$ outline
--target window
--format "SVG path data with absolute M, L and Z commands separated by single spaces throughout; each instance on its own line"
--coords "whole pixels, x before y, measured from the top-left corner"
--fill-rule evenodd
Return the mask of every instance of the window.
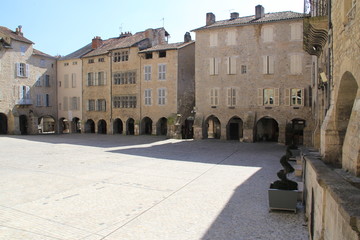
M 29 77 L 29 65 L 24 63 L 16 63 L 17 75 L 19 77 Z
M 46 107 L 50 107 L 50 99 L 49 94 L 45 94 L 44 97 L 44 102 Z
M 105 59 L 104 58 L 100 58 L 99 57 L 98 62 L 105 62 Z
M 64 65 L 65 67 L 70 65 L 68 64 L 70 63 L 65 62 L 67 63 L 64 63 Z
M 219 64 L 219 60 L 216 58 L 210 58 L 209 63 L 209 70 L 210 75 L 217 75 L 219 70 L 218 66 Z
M 285 105 L 290 106 L 304 106 L 304 89 L 300 88 L 293 88 L 291 89 L 285 89 Z
M 50 87 L 50 76 L 49 75 L 45 75 L 45 87 Z
M 166 51 L 159 51 L 159 58 L 165 58 L 166 56 Z
M 69 107 L 68 101 L 68 97 L 63 97 L 63 109 L 64 111 L 68 111 L 68 105 Z
M 106 100 L 104 99 L 98 99 L 97 102 L 97 111 L 106 111 Z
M 236 45 L 236 31 L 234 30 L 230 30 L 232 31 L 228 31 L 227 34 L 227 45 L 231 46 L 232 45 Z
M 59 81 L 59 87 L 63 86 L 62 85 L 61 81 Z
M 42 86 L 41 82 L 42 84 L 41 80 L 41 76 L 37 76 L 37 81 L 36 79 L 35 86 L 37 87 L 41 87 Z
M 90 111 L 95 111 L 95 100 L 91 99 L 89 99 L 88 102 L 87 110 Z
M 302 57 L 301 55 L 297 55 L 295 54 L 290 56 L 290 73 L 293 74 L 301 74 L 302 72 Z
M 231 107 L 236 106 L 236 89 L 234 88 L 228 88 L 227 91 L 227 106 Z
M 136 96 L 115 96 L 113 99 L 113 104 L 114 108 L 136 108 Z
M 279 104 L 279 88 L 263 88 L 265 89 L 259 88 L 258 91 L 258 101 L 257 101 L 259 106 L 265 105 L 266 106 L 278 106 Z
M 80 97 L 72 97 L 71 100 L 71 110 L 79 110 L 80 102 Z
M 144 80 L 146 81 L 150 81 L 151 79 L 151 73 L 152 69 L 151 65 L 147 65 L 149 66 L 144 66 Z
M 72 65 L 77 65 L 77 61 L 73 61 L 75 62 L 72 62 Z
M 96 78 L 95 80 L 95 84 L 101 86 L 107 85 L 106 84 L 106 72 L 98 72 L 97 75 L 98 75 L 97 82 L 96 84 Z
M 87 86 L 94 86 L 95 84 L 94 74 L 91 72 L 90 71 L 87 75 Z
M 290 24 L 291 32 L 291 39 L 292 41 L 297 40 L 303 40 L 302 34 L 303 30 L 302 25 L 301 23 L 293 23 L 295 24 Z
M 266 42 L 272 42 L 273 40 L 273 27 L 267 26 L 268 27 L 264 27 L 263 30 L 263 41 Z
M 145 97 L 144 95 L 144 102 L 145 100 L 144 104 L 147 106 L 150 106 L 152 103 L 151 104 L 152 100 L 152 95 L 151 97 L 152 93 L 152 90 L 150 89 L 145 89 L 144 93 Z
M 158 67 L 158 79 L 161 80 L 166 80 L 166 64 L 159 64 Z
M 94 63 L 94 59 L 89 59 L 88 62 L 90 64 Z
M 21 46 L 20 48 L 21 56 L 24 56 L 26 51 L 26 47 L 25 46 Z
M 246 74 L 247 72 L 247 66 L 246 65 L 242 65 L 241 68 L 241 74 Z
M 40 67 L 44 68 L 46 65 L 46 63 L 44 59 L 41 59 L 40 62 Z
M 69 76 L 70 75 L 66 74 L 64 76 L 64 88 L 69 88 Z
M 158 91 L 158 105 L 165 105 L 166 103 L 166 89 L 164 88 L 159 88 Z
M 19 99 L 18 103 L 21 104 L 29 104 L 31 103 L 30 92 L 30 87 L 28 86 L 21 85 L 23 86 L 19 86 Z
M 272 56 L 263 56 L 263 74 L 274 74 L 274 57 Z
M 76 88 L 76 74 L 74 73 L 72 73 L 71 77 L 72 75 L 72 88 Z
M 212 32 L 214 33 L 210 33 L 210 47 L 214 47 L 218 45 L 218 36 L 217 32 Z
M 128 61 L 129 57 L 129 52 L 127 51 L 122 51 L 120 52 L 114 52 L 114 56 L 113 61 L 115 62 Z
M 210 105 L 213 106 L 218 106 L 219 104 L 219 89 L 215 88 L 211 88 L 213 89 L 210 89 Z
M 145 59 L 152 59 L 153 58 L 153 54 L 151 51 L 150 53 L 146 53 L 145 55 Z
M 227 60 L 227 74 L 232 75 L 232 74 L 236 74 L 236 57 L 234 56 L 232 57 L 228 57 Z
M 114 83 L 115 85 L 130 84 L 135 84 L 136 82 L 136 73 L 135 71 L 132 71 L 128 72 L 124 72 L 114 73 Z
M 36 96 L 36 106 L 38 107 L 42 106 L 42 95 L 38 94 Z

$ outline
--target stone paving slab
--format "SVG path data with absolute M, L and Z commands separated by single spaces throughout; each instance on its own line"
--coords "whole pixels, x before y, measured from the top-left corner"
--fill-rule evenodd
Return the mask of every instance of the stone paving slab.
M 279 160 L 285 152 L 285 147 L 275 143 L 257 143 L 253 144 L 228 141 L 206 140 L 198 141 L 166 139 L 152 136 L 115 136 L 88 134 L 70 135 L 0 136 L 0 239 L 42 240 L 55 239 L 67 240 L 134 239 L 208 239 L 241 240 L 264 239 L 304 240 L 309 238 L 301 204 L 297 214 L 289 212 L 269 212 L 267 190 L 270 182 L 277 180 L 276 173 L 281 167 Z

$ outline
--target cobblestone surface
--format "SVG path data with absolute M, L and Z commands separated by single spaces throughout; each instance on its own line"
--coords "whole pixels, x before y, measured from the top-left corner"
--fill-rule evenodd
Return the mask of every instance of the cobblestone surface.
M 270 183 L 276 180 L 276 173 L 281 167 L 279 159 L 285 152 L 285 147 L 274 143 L 257 143 L 253 144 L 213 140 L 196 141 L 167 139 L 149 136 L 115 136 L 85 134 L 73 135 L 19 136 L 0 136 L 0 240 L 51 240 L 55 239 L 82 240 L 118 239 L 135 240 L 143 239 L 186 240 L 200 239 L 207 240 L 260 240 L 303 240 L 308 239 L 303 210 L 300 203 L 298 213 L 273 211 L 269 213 L 267 190 Z

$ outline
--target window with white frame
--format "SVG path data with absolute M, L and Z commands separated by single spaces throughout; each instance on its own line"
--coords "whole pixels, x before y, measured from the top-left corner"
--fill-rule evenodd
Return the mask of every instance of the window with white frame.
M 158 79 L 161 80 L 166 80 L 166 64 L 159 64 L 158 67 Z
M 97 111 L 104 111 L 102 112 L 106 111 L 106 100 L 104 99 L 98 99 L 97 102 Z
M 219 104 L 219 89 L 217 88 L 214 88 L 210 89 L 210 105 L 213 106 L 218 106 Z
M 285 89 L 285 105 L 290 106 L 304 106 L 304 89 L 302 88 L 291 88 L 289 89 Z
M 89 99 L 87 103 L 87 110 L 90 111 L 95 111 L 95 100 L 93 99 Z
M 228 107 L 232 107 L 236 106 L 236 89 L 234 88 L 228 88 L 227 91 L 227 105 Z
M 114 108 L 136 108 L 137 103 L 137 99 L 136 96 L 132 95 L 127 95 L 129 96 L 114 96 L 113 99 L 113 104 Z
M 150 81 L 151 79 L 151 75 L 152 69 L 151 65 L 146 65 L 148 66 L 144 66 L 144 80 L 146 81 Z
M 90 73 L 87 73 L 87 86 L 93 86 L 95 85 L 95 81 L 94 74 L 92 72 L 88 72 Z
M 21 57 L 22 56 L 24 56 L 26 51 L 26 47 L 24 45 L 20 46 Z
M 263 27 L 263 41 L 266 42 L 273 42 L 274 34 L 273 35 L 274 30 L 272 26 L 265 26 L 267 27 Z
M 106 72 L 98 72 L 97 75 L 97 83 L 96 85 L 102 86 L 106 85 Z
M 231 30 L 227 32 L 227 41 L 226 41 L 228 46 L 236 45 L 236 30 Z
M 29 77 L 29 65 L 24 63 L 16 63 L 17 77 Z
M 129 51 L 120 51 L 118 52 L 114 52 L 114 54 L 113 61 L 115 62 L 119 62 L 128 61 L 129 57 Z
M 30 86 L 21 85 L 20 87 L 19 85 L 19 99 L 18 103 L 21 104 L 29 104 L 31 103 L 30 90 Z
M 272 56 L 263 56 L 263 74 L 274 74 L 274 57 Z
M 71 77 L 72 81 L 72 88 L 76 88 L 76 73 L 72 73 Z
M 299 54 L 292 54 L 294 55 L 290 55 L 290 73 L 293 74 L 302 74 L 302 56 Z
M 264 100 L 263 104 L 266 105 L 273 105 L 274 103 L 274 89 L 272 88 L 265 88 L 263 92 L 264 95 L 263 102 Z
M 158 105 L 165 105 L 166 103 L 166 89 L 164 88 L 159 88 L 158 91 Z
M 212 75 L 218 75 L 219 71 L 219 59 L 217 58 L 210 58 L 209 61 L 209 74 Z
M 45 87 L 50 87 L 50 75 L 45 75 L 44 78 L 45 82 L 44 86 L 45 84 Z
M 114 73 L 113 77 L 114 79 L 114 83 L 115 85 L 132 84 L 136 84 L 136 71 L 130 71 L 126 72 L 120 72 Z
M 211 33 L 210 34 L 210 47 L 214 47 L 218 45 L 218 34 L 217 32 L 213 32 Z
M 236 57 L 234 56 L 230 57 L 227 57 L 227 74 L 232 75 L 236 74 Z
M 291 40 L 294 41 L 299 40 L 303 40 L 302 34 L 303 30 L 302 24 L 300 23 L 292 23 L 294 24 L 290 24 L 291 32 Z
M 258 89 L 257 100 L 259 106 L 265 105 L 266 106 L 278 106 L 279 104 L 279 88 L 260 88 Z
M 152 89 L 145 89 L 144 92 L 144 105 L 148 106 L 152 105 Z

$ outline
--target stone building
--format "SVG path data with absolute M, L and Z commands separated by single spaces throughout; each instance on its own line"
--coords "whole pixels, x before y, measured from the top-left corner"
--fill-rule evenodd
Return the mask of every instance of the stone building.
M 21 134 L 54 133 L 56 130 L 57 108 L 56 83 L 56 58 L 46 54 L 33 48 L 33 42 L 24 37 L 21 25 L 14 31 L 2 26 L 0 28 L 0 133 L 5 134 Z
M 141 94 L 140 109 L 141 129 L 140 134 L 166 135 L 173 138 L 193 138 L 192 134 L 193 116 L 192 111 L 194 106 L 195 96 L 194 88 L 195 70 L 195 42 L 191 41 L 191 37 L 187 39 L 188 34 L 185 38 L 184 42 L 168 44 L 162 44 L 140 51 L 141 72 Z
M 57 99 L 58 103 L 58 111 L 59 133 L 77 133 L 81 132 L 82 106 L 82 62 L 81 57 L 92 50 L 92 44 L 88 44 L 82 48 L 57 60 L 57 73 L 58 85 L 57 83 L 58 97 Z
M 353 0 L 334 1 L 330 0 L 311 1 L 305 0 L 306 11 L 311 15 L 304 22 L 304 49 L 313 56 L 313 108 L 314 112 L 313 117 L 316 126 L 314 133 L 314 146 L 320 151 L 317 153 L 307 152 L 306 160 L 305 177 L 306 215 L 309 221 L 309 231 L 311 239 L 328 239 L 335 240 L 346 239 L 353 240 L 360 239 L 360 209 L 359 205 L 360 193 L 359 185 L 360 169 L 360 72 L 359 64 L 360 60 L 360 28 L 359 1 Z
M 195 73 L 196 105 L 194 110 L 196 114 L 194 126 L 195 139 L 212 138 L 247 141 L 274 141 L 288 144 L 292 143 L 310 145 L 312 141 L 312 128 L 310 98 L 311 57 L 303 49 L 303 38 L 302 33 L 304 16 L 302 13 L 282 12 L 265 14 L 264 8 L 259 4 L 255 9 L 255 15 L 246 17 L 239 17 L 239 13 L 231 13 L 229 20 L 216 21 L 214 13 L 207 13 L 206 18 L 206 25 L 193 30 L 196 34 Z

